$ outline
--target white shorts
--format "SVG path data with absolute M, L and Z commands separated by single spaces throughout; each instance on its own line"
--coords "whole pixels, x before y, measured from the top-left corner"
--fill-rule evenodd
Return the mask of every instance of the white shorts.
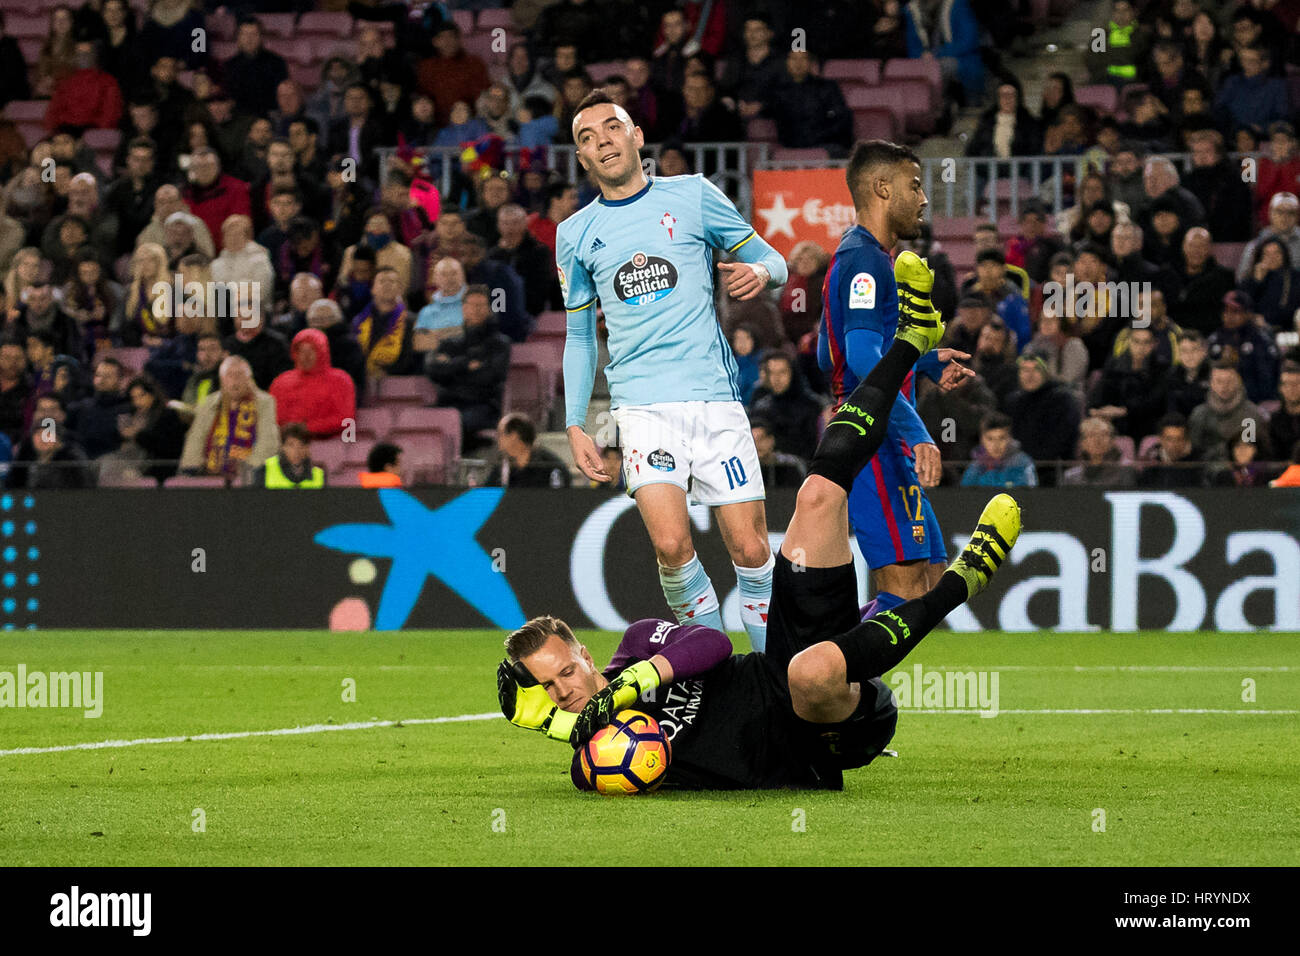
M 642 485 L 668 482 L 684 489 L 693 503 L 711 506 L 765 499 L 765 489 L 745 406 L 735 401 L 692 401 L 621 407 L 610 410 L 618 429 L 628 496 L 633 496 Z

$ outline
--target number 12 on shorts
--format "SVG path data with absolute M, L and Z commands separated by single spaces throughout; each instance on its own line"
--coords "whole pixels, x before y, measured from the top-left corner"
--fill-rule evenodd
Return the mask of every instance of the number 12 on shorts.
M 742 463 L 738 457 L 734 456 L 721 462 L 729 484 L 729 490 L 746 485 L 748 479 Z

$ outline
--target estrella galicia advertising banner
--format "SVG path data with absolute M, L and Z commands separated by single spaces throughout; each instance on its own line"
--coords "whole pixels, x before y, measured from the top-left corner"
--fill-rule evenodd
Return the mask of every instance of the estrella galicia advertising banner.
M 622 495 L 578 489 L 347 489 L 300 491 L 176 489 L 6 493 L 2 495 L 3 628 L 427 629 L 469 627 L 511 629 L 535 614 L 555 614 L 577 627 L 617 629 L 638 618 L 666 616 L 652 548 L 633 501 Z M 1300 631 L 1300 491 L 1281 489 L 1151 492 L 1066 489 L 1019 489 L 1025 530 L 990 590 L 949 617 L 947 625 L 958 631 L 1257 630 Z M 709 510 L 691 509 L 697 549 L 724 602 L 724 622 L 741 631 L 733 570 Z M 930 494 L 954 557 L 991 493 L 981 489 L 943 489 Z M 771 542 L 777 548 L 794 506 L 794 492 L 777 492 L 766 503 Z M 861 597 L 868 597 L 865 571 L 858 556 Z

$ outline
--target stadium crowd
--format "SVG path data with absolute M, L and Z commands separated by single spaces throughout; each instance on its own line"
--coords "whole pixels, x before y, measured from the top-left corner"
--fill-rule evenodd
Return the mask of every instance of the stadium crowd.
M 917 407 L 949 464 L 944 481 L 965 484 L 1265 485 L 1300 448 L 1300 356 L 1278 349 L 1300 304 L 1300 160 L 1287 70 L 1300 62 L 1296 2 L 1113 4 L 1092 80 L 1121 90 L 1115 113 L 1079 104 L 1069 74 L 1049 77 L 1036 116 L 992 48 L 1020 43 L 1033 31 L 1029 3 L 831 0 L 805 23 L 796 4 L 774 0 L 589 0 L 349 5 L 348 47 L 303 70 L 270 48 L 263 20 L 275 11 L 316 15 L 310 5 L 156 0 L 138 11 L 122 0 L 88 0 L 83 7 L 51 6 L 36 58 L 28 57 L 0 20 L 0 176 L 0 265 L 6 318 L 0 336 L 0 454 L 9 487 L 85 487 L 208 475 L 274 486 L 318 486 L 331 478 L 312 451 L 353 439 L 349 426 L 398 379 L 422 383 L 402 393 L 458 415 L 457 450 L 496 456 L 486 480 L 514 485 L 567 486 L 570 472 L 538 440 L 549 410 L 513 408 L 507 386 L 513 352 L 557 340 L 542 320 L 564 310 L 554 263 L 556 226 L 595 194 L 557 174 L 549 146 L 568 143 L 573 108 L 596 85 L 584 65 L 619 60 L 622 69 L 600 82 L 645 130 L 660 176 L 694 172 L 689 144 L 744 140 L 750 120 L 773 120 L 780 144 L 848 154 L 854 121 L 838 83 L 820 76 L 823 59 L 937 57 L 952 104 L 987 107 L 967 145 L 971 157 L 1090 156 L 1096 170 L 1067 185 L 1067 208 L 1024 203 L 1015 235 L 979 225 L 973 274 L 958 274 L 936 240 L 917 244 L 938 271 L 935 297 L 950 324 L 948 344 L 971 353 L 977 376 L 951 393 L 920 382 Z M 815 344 L 830 250 L 801 242 L 780 298 L 723 306 L 768 486 L 798 486 L 829 405 Z M 378 441 L 346 479 L 380 487 L 404 475 L 401 441 Z M 463 23 L 496 10 L 509 41 L 492 63 L 465 47 Z M 1084 305 L 1048 294 L 1066 279 L 1102 289 Z M 441 194 L 441 161 L 427 147 L 465 148 Z M 9 106 L 43 100 L 35 131 L 12 118 Z M 1247 182 L 1226 150 L 1265 153 Z M 1239 261 L 1216 262 L 1213 247 L 1246 242 Z M 1191 152 L 1189 176 L 1161 155 Z M 306 17 L 280 37 L 295 43 Z M 10 20 L 27 8 L 0 3 Z

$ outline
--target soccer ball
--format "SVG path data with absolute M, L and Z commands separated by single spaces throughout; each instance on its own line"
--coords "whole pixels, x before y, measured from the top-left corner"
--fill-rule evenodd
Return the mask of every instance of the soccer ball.
M 606 795 L 620 795 L 652 792 L 662 783 L 671 759 L 671 746 L 655 719 L 640 711 L 624 710 L 619 712 L 608 726 L 602 729 L 575 753 L 570 774 L 578 790 L 593 791 Z

